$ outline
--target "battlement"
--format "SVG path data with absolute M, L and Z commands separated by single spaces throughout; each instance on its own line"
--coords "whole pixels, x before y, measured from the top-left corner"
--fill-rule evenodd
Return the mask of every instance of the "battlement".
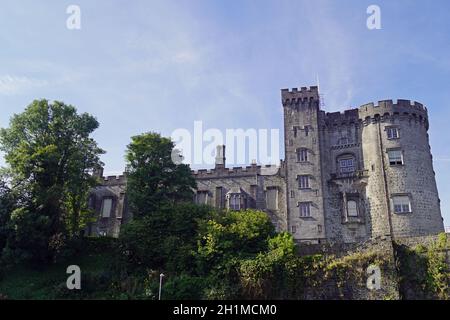
M 325 123 L 328 125 L 335 125 L 353 123 L 358 123 L 359 121 L 359 110 L 357 109 L 349 109 L 342 112 L 336 112 L 326 113 L 325 116 Z
M 267 175 L 267 171 L 275 174 L 281 167 L 270 165 L 261 166 L 254 164 L 253 165 L 244 167 L 239 167 L 212 169 L 206 169 L 192 170 L 191 173 L 195 179 L 201 179 L 224 178 L 233 178 L 246 177 L 264 174 Z M 275 166 L 277 170 L 273 170 Z
M 359 107 L 359 118 L 367 124 L 370 119 L 382 118 L 386 118 L 394 116 L 410 117 L 414 119 L 418 122 L 423 123 L 428 130 L 428 117 L 427 108 L 422 104 L 418 102 L 407 100 L 402 99 L 398 99 L 395 103 L 393 100 L 383 100 L 378 102 L 378 104 L 372 103 L 368 103 Z
M 251 176 L 256 175 L 260 173 L 261 166 L 255 165 L 250 165 L 252 166 L 241 167 L 210 169 L 206 169 L 192 170 L 191 173 L 194 178 L 198 179 L 207 178 L 207 179 L 212 178 L 238 177 L 247 176 Z
M 283 105 L 303 103 L 309 101 L 319 101 L 319 91 L 317 86 L 312 86 L 310 87 L 301 87 L 300 89 L 296 88 L 292 88 L 291 90 L 287 89 L 282 89 L 281 91 L 282 101 Z
M 401 99 L 398 99 L 395 104 L 392 100 L 386 100 L 378 101 L 378 104 L 373 103 L 368 103 L 363 105 L 359 107 L 360 114 L 368 114 L 366 115 L 378 114 L 382 115 L 386 112 L 393 112 L 411 113 L 411 114 L 415 113 L 418 115 L 427 116 L 427 108 L 422 105 L 421 103 L 413 101 Z
M 126 175 L 124 174 L 122 175 L 118 175 L 106 176 L 102 177 L 102 185 L 106 186 L 117 185 L 126 185 L 127 181 Z

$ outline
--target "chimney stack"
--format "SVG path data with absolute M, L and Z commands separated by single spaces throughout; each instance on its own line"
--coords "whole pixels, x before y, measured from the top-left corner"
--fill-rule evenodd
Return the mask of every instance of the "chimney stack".
M 216 148 L 215 169 L 221 168 L 225 168 L 225 159 L 226 161 L 225 154 L 225 145 L 218 145 Z

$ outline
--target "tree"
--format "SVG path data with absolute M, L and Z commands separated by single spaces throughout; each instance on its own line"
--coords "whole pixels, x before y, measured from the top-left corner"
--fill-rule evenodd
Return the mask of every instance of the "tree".
M 16 202 L 11 189 L 8 185 L 6 179 L 0 175 L 0 256 L 1 258 L 1 253 L 3 249 L 6 245 L 8 237 L 11 232 L 10 228 L 10 224 L 11 214 L 15 208 Z
M 5 151 L 5 159 L 9 167 L 11 174 L 12 185 L 22 192 L 23 203 L 13 216 L 15 223 L 19 224 L 15 230 L 21 230 L 21 226 L 28 232 L 36 232 L 35 236 L 41 240 L 36 245 L 46 246 L 50 245 L 51 239 L 67 235 L 71 237 L 77 236 L 83 227 L 80 222 L 82 216 L 86 211 L 88 190 L 97 183 L 92 174 L 93 170 L 102 165 L 99 157 L 104 152 L 90 136 L 99 126 L 98 121 L 92 116 L 86 113 L 78 114 L 75 107 L 59 102 L 50 103 L 46 100 L 34 100 L 23 113 L 12 116 L 9 128 L 0 130 L 0 150 Z M 16 245 L 20 246 L 21 237 L 16 239 Z
M 224 270 L 231 261 L 232 265 L 237 260 L 253 256 L 261 252 L 265 252 L 268 247 L 268 241 L 275 233 L 274 227 L 266 213 L 261 211 L 248 209 L 240 211 L 232 211 L 224 213 L 220 213 L 215 217 L 203 223 L 200 230 L 197 255 L 205 270 L 213 268 Z
M 132 137 L 132 141 L 128 146 L 126 154 L 127 166 L 127 193 L 131 210 L 134 216 L 138 218 L 152 213 L 167 204 L 171 204 L 186 201 L 191 201 L 193 197 L 193 190 L 196 186 L 195 180 L 192 176 L 189 166 L 184 164 L 177 164 L 172 161 L 172 153 L 174 148 L 174 144 L 171 140 L 156 133 L 145 133 L 140 135 Z
M 150 215 L 135 219 L 123 226 L 119 239 L 120 251 L 119 249 L 120 257 L 125 257 L 127 266 L 141 268 L 162 269 L 166 272 L 176 273 L 187 272 L 192 272 L 195 268 L 195 260 L 194 253 L 196 250 L 199 225 L 201 221 L 209 218 L 212 214 L 212 208 L 205 206 L 201 206 L 191 203 L 183 203 L 181 204 L 169 205 L 164 207 Z

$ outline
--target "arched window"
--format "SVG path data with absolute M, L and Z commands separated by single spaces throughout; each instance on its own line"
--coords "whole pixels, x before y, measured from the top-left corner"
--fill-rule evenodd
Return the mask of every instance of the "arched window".
M 357 217 L 358 215 L 357 202 L 354 200 L 351 200 L 347 201 L 347 215 L 350 217 Z

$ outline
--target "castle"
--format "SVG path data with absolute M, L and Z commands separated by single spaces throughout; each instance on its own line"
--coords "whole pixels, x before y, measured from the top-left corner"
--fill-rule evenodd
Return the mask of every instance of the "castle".
M 340 112 L 327 113 L 320 109 L 320 99 L 318 86 L 281 90 L 281 100 L 284 112 L 284 135 L 285 159 L 275 168 L 253 164 L 246 167 L 226 168 L 225 146 L 217 146 L 215 169 L 192 171 L 198 185 L 195 197 L 195 202 L 232 210 L 255 208 L 267 212 L 278 231 L 290 231 L 297 242 L 314 244 L 327 243 L 357 243 L 383 236 L 397 238 L 433 235 L 444 231 L 427 130 L 429 126 L 427 110 L 422 104 L 405 100 L 385 100 Z M 92 191 L 89 206 L 98 213 L 98 221 L 88 226 L 88 235 L 105 235 L 118 236 L 121 225 L 133 217 L 128 210 L 126 196 L 126 176 L 104 177 L 103 184 Z

